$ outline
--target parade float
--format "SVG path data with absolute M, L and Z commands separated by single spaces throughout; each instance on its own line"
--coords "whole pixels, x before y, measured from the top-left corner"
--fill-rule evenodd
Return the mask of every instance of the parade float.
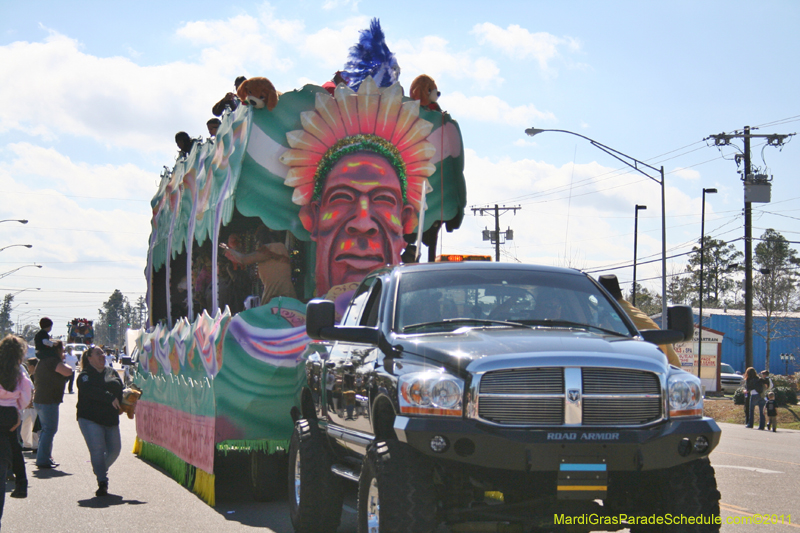
M 302 354 L 309 341 L 305 329 L 306 302 L 317 296 L 333 300 L 341 313 L 358 283 L 370 270 L 383 265 L 417 260 L 425 244 L 430 258 L 435 256 L 437 235 L 443 226 L 450 232 L 460 226 L 466 203 L 463 144 L 458 124 L 434 102 L 439 93 L 429 76 L 405 95 L 394 56 L 386 47 L 377 19 L 353 48 L 347 67 L 332 81 L 278 94 L 266 78 L 252 78 L 239 86 L 238 95 L 222 113 L 215 137 L 194 141 L 169 170 L 166 166 L 153 201 L 147 267 L 149 325 L 129 335 L 134 359 L 138 361 L 135 383 L 143 392 L 136 409 L 136 453 L 159 466 L 211 505 L 215 504 L 215 480 L 231 455 L 247 456 L 254 497 L 267 501 L 282 492 L 286 483 L 286 452 L 293 429 L 292 411 L 306 382 Z
M 68 333 L 67 338 L 67 344 L 80 343 L 88 345 L 93 343 L 94 336 L 93 321 L 82 318 L 75 318 L 67 324 Z

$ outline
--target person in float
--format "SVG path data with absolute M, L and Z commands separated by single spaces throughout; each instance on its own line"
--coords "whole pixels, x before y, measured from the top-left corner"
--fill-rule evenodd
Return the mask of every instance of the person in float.
M 220 243 L 220 248 L 225 249 L 224 255 L 235 264 L 244 265 L 256 264 L 259 276 L 264 287 L 261 297 L 261 305 L 265 305 L 272 299 L 279 296 L 296 298 L 296 292 L 291 279 L 291 262 L 288 250 L 282 242 L 278 242 L 277 234 L 265 226 L 261 226 L 255 233 L 256 249 L 250 253 L 242 253 L 224 243 Z

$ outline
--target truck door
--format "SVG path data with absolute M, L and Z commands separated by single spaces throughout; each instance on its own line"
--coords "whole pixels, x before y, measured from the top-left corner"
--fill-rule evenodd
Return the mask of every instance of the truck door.
M 371 433 L 371 426 L 369 418 L 369 397 L 368 388 L 370 381 L 370 376 L 375 364 L 377 347 L 372 345 L 339 341 L 334 344 L 325 365 L 326 400 L 325 405 L 329 431 L 343 432 L 342 439 L 358 448 L 365 447 Z M 380 280 L 374 276 L 364 280 L 355 293 L 342 320 L 342 325 L 355 326 L 377 327 L 377 311 L 379 304 L 381 288 Z

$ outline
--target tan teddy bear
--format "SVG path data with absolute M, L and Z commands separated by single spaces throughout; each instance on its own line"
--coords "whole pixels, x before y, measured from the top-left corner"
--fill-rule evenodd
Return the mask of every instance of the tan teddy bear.
M 278 93 L 273 85 L 267 78 L 261 77 L 255 77 L 248 79 L 240 84 L 237 90 L 237 94 L 243 105 L 253 105 L 256 109 L 266 108 L 271 111 L 277 104 L 280 93 Z
M 437 102 L 440 93 L 434 80 L 428 75 L 423 74 L 416 77 L 413 81 L 410 88 L 410 97 L 415 100 L 419 100 L 421 107 L 431 110 L 442 111 Z
M 122 401 L 119 408 L 120 414 L 125 413 L 130 420 L 134 418 L 136 404 L 142 393 L 140 389 L 134 385 L 129 388 L 124 389 Z

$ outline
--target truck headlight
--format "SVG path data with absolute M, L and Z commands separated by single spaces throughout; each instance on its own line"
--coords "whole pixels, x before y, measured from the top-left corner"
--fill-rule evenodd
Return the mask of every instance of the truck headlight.
M 406 414 L 448 416 L 462 416 L 462 402 L 464 386 L 463 381 L 450 375 L 434 372 L 407 373 L 399 378 L 399 401 L 401 413 Z
M 703 397 L 702 390 L 699 378 L 685 372 L 679 372 L 670 376 L 668 382 L 668 386 L 670 417 L 689 417 L 702 416 L 703 412 Z

